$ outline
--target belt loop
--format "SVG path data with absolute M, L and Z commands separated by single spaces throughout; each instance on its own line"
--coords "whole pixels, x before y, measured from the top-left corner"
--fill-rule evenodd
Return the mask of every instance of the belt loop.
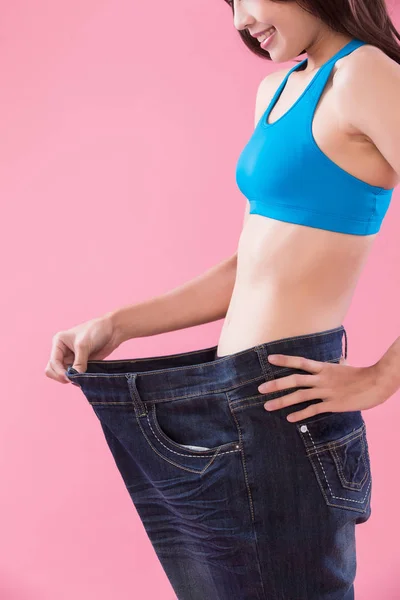
M 147 408 L 145 404 L 142 400 L 138 391 L 136 383 L 137 373 L 126 373 L 125 375 L 127 379 L 130 395 L 135 408 L 135 410 L 138 414 L 138 416 L 146 416 L 148 412 Z
M 275 379 L 273 369 L 271 365 L 268 360 L 268 355 L 267 344 L 263 344 L 255 347 L 262 370 L 264 377 L 267 381 Z
M 343 328 L 345 339 L 345 353 L 344 358 L 347 359 L 347 349 L 348 345 L 347 340 L 347 334 L 345 328 Z

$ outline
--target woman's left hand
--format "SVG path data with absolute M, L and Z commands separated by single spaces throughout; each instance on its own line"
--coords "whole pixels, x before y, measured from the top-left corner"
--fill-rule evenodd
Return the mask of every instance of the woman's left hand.
M 294 422 L 325 412 L 341 412 L 363 410 L 369 409 L 383 403 L 387 398 L 381 385 L 382 377 L 377 363 L 367 367 L 357 367 L 349 366 L 343 358 L 337 363 L 322 362 L 297 356 L 284 355 L 280 354 L 274 361 L 271 354 L 268 359 L 272 364 L 307 371 L 313 374 L 294 374 L 261 384 L 257 389 L 262 393 L 268 393 L 294 387 L 307 387 L 265 403 L 264 407 L 268 410 L 274 410 L 279 409 L 314 399 L 321 399 L 324 401 L 313 404 L 305 409 L 294 412 L 287 416 L 287 421 Z

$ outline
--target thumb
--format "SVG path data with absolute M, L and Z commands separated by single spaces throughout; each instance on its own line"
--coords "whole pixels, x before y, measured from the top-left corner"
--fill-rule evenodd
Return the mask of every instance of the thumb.
M 73 365 L 72 365 L 74 369 L 81 373 L 85 372 L 87 368 L 87 357 L 85 352 L 81 349 L 77 349 L 75 355 L 75 357 Z

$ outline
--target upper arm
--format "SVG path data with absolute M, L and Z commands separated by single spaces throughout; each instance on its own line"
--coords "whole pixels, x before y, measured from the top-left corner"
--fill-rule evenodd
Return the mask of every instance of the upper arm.
M 254 127 L 255 128 L 264 113 L 276 90 L 280 82 L 287 73 L 289 69 L 280 69 L 269 74 L 261 80 L 257 88 L 255 104 Z M 245 208 L 243 226 L 245 225 L 250 209 L 250 204 L 247 199 Z
M 250 204 L 248 200 L 246 198 L 246 203 L 244 215 L 243 226 L 243 228 L 247 220 L 247 218 L 249 214 L 250 208 Z
M 370 46 L 358 52 L 338 72 L 336 89 L 337 93 L 336 101 L 340 111 L 347 121 L 370 139 L 394 170 L 400 176 L 400 112 L 398 108 L 400 97 L 400 65 L 376 47 Z

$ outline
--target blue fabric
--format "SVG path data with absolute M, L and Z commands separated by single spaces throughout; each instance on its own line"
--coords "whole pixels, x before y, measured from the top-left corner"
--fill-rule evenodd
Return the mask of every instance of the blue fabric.
M 264 394 L 257 391 L 261 382 L 305 374 L 303 370 L 273 365 L 267 357 L 274 353 L 302 356 L 318 361 L 339 363 L 345 328 L 341 325 L 333 329 L 274 340 L 219 358 L 216 346 L 176 354 L 115 360 L 88 360 L 86 373 L 79 373 L 70 366 L 66 373 L 71 383 L 79 387 L 91 406 L 119 472 L 155 552 L 154 556 L 148 555 L 148 573 L 157 566 L 157 556 L 179 600 L 353 600 L 357 561 L 355 527 L 370 519 L 373 478 L 369 454 L 367 428 L 361 411 L 324 412 L 291 424 L 285 416 L 324 400 L 316 398 L 270 412 L 263 408 L 264 401 L 281 398 L 302 388 L 288 388 Z M 113 548 L 103 539 L 104 553 L 116 560 L 130 550 L 126 547 Z M 138 546 L 132 557 L 132 598 L 143 596 L 134 593 L 135 553 L 142 551 Z M 151 578 L 145 599 L 161 596 L 151 594 Z M 93 501 L 105 505 L 102 497 Z
M 250 214 L 257 214 L 283 221 L 344 233 L 366 235 L 378 232 L 391 200 L 394 188 L 388 189 L 372 185 L 348 173 L 326 156 L 317 145 L 312 134 L 312 121 L 319 100 L 336 61 L 366 43 L 357 39 L 353 39 L 321 66 L 302 94 L 287 112 L 275 122 L 267 124 L 268 116 L 279 97 L 291 73 L 304 67 L 307 59 L 297 64 L 289 71 L 280 85 L 239 158 L 236 169 L 236 181 L 239 188 L 250 202 Z

